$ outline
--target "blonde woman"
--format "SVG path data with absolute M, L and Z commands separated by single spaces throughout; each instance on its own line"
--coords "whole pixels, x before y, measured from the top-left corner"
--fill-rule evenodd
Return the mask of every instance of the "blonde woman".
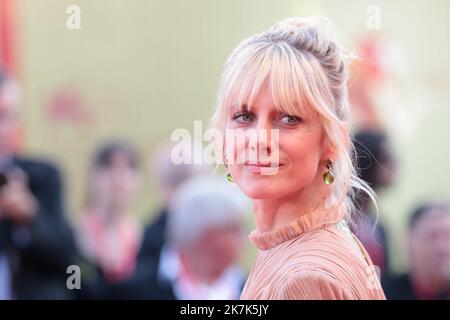
M 253 202 L 256 229 L 248 236 L 259 251 L 241 296 L 242 299 L 385 299 L 373 265 L 366 251 L 347 226 L 355 212 L 355 194 L 363 191 L 375 202 L 376 196 L 369 186 L 357 177 L 353 162 L 353 148 L 348 130 L 350 113 L 347 97 L 347 61 L 336 40 L 332 26 L 325 18 L 291 18 L 278 23 L 266 31 L 244 40 L 233 52 L 226 63 L 221 79 L 216 109 L 212 119 L 213 126 L 224 133 L 239 132 L 246 136 L 230 148 L 229 134 L 224 135 L 225 165 L 229 172 L 228 176 Z M 277 132 L 277 139 L 262 139 L 259 134 L 255 144 L 245 134 L 252 130 L 259 132 Z M 241 156 L 255 153 L 257 147 L 256 160 Z M 272 155 L 276 150 L 277 156 L 274 162 Z

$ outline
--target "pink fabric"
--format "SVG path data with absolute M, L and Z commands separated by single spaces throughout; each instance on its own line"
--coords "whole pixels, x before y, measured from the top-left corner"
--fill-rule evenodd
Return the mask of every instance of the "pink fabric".
M 254 230 L 249 236 L 250 241 L 260 249 L 241 295 L 241 299 L 386 299 L 371 260 L 363 246 L 351 232 L 347 233 L 336 226 L 343 218 L 343 214 L 337 211 L 327 211 L 306 214 L 289 224 L 273 230 L 265 232 Z
M 112 282 L 117 281 L 124 280 L 133 274 L 135 269 L 136 259 L 140 243 L 140 237 L 141 233 L 138 225 L 132 218 L 125 216 L 117 217 L 114 223 L 107 225 L 99 215 L 94 212 L 88 212 L 83 215 L 81 223 L 82 229 L 82 240 L 85 253 L 100 266 L 104 273 L 107 280 Z

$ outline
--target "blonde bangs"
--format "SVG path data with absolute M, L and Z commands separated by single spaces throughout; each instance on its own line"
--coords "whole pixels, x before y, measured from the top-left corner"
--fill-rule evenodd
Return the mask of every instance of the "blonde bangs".
M 231 111 L 238 112 L 245 105 L 250 111 L 265 81 L 269 81 L 275 106 L 280 112 L 298 116 L 307 119 L 313 118 L 325 112 L 331 114 L 330 110 L 325 111 L 324 108 L 328 109 L 326 99 L 318 89 L 325 86 L 319 82 L 326 81 L 322 75 L 316 75 L 320 70 L 320 66 L 313 65 L 301 55 L 282 43 L 259 45 L 247 48 L 240 55 L 234 57 L 230 64 L 231 68 L 227 69 L 222 79 L 223 87 L 221 91 L 223 99 L 218 107 L 224 112 Z
M 281 112 L 288 114 L 299 116 L 306 119 L 310 119 L 315 117 L 319 114 L 317 102 L 314 96 L 311 92 L 311 81 L 316 81 L 307 76 L 311 73 L 311 65 L 305 60 L 306 63 L 302 63 L 302 59 L 301 55 L 297 53 L 287 46 L 282 43 L 277 43 L 274 47 L 272 59 L 272 67 L 270 75 L 270 83 L 273 99 L 276 107 Z
M 271 47 L 266 45 L 259 48 L 251 48 L 254 50 L 247 50 L 237 57 L 242 63 L 242 67 L 235 65 L 232 69 L 228 70 L 227 79 L 227 87 L 223 89 L 225 99 L 224 100 L 221 107 L 226 110 L 230 108 L 234 111 L 241 110 L 244 105 L 246 105 L 250 111 L 254 103 L 254 102 L 266 79 L 269 77 L 271 69 L 270 53 Z

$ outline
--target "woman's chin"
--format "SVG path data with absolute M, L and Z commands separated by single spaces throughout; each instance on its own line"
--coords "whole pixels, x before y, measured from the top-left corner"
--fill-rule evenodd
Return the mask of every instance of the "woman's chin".
M 274 187 L 274 185 L 268 185 L 260 184 L 258 185 L 241 185 L 239 186 L 242 191 L 250 198 L 255 200 L 264 199 L 268 199 L 275 198 L 280 196 L 280 192 L 279 188 Z

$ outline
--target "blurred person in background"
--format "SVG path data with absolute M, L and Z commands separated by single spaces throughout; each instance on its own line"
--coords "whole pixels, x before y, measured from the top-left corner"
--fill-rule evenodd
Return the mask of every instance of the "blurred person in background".
M 139 299 L 190 300 L 225 299 L 238 299 L 244 284 L 245 278 L 244 272 L 236 265 L 243 245 L 243 232 L 242 228 L 244 214 L 248 208 L 247 202 L 236 188 L 218 176 L 198 176 L 187 181 L 179 187 L 171 199 L 167 214 L 167 241 L 163 246 L 158 264 L 152 268 L 148 268 L 146 276 L 142 274 L 126 287 L 119 290 L 124 297 Z
M 190 164 L 176 164 L 172 161 L 171 157 L 174 144 L 170 143 L 166 143 L 158 147 L 155 152 L 153 159 L 153 165 L 156 178 L 156 182 L 159 199 L 161 203 L 161 207 L 157 213 L 155 219 L 146 227 L 141 248 L 139 254 L 139 260 L 145 272 L 149 264 L 158 264 L 160 252 L 166 240 L 167 210 L 168 205 L 174 193 L 178 186 L 190 178 L 207 171 L 205 166 Z
M 81 218 L 77 238 L 81 254 L 88 262 L 83 266 L 95 266 L 92 270 L 85 268 L 87 276 L 91 275 L 86 281 L 85 285 L 86 289 L 83 298 L 107 298 L 109 285 L 126 280 L 132 276 L 135 270 L 137 255 L 141 241 L 141 230 L 139 224 L 129 210 L 141 187 L 142 179 L 139 167 L 138 154 L 131 145 L 120 142 L 111 142 L 102 146 L 96 154 L 91 165 L 88 178 L 87 199 Z
M 389 299 L 406 299 L 410 300 L 423 299 L 450 299 L 450 208 L 448 203 L 440 201 L 430 201 L 419 206 L 414 210 L 409 222 L 408 239 L 409 271 L 392 279 L 386 288 L 386 294 Z
M 373 129 L 366 129 L 358 132 L 354 136 L 357 161 L 361 179 L 367 182 L 377 194 L 392 184 L 395 176 L 396 166 L 395 160 L 386 136 L 382 133 Z M 378 219 L 377 214 L 371 200 L 362 194 L 358 199 L 361 213 L 356 222 L 356 228 L 355 233 L 365 247 L 373 261 L 374 265 L 379 266 L 383 284 L 389 276 L 388 267 L 388 255 L 389 255 L 387 234 L 384 227 Z
M 0 271 L 1 287 L 11 283 L 12 288 L 0 288 L 8 291 L 9 298 L 28 299 L 67 299 L 72 297 L 72 292 L 66 288 L 67 267 L 72 264 L 75 249 L 72 232 L 64 216 L 62 181 L 58 170 L 55 165 L 47 161 L 29 158 L 18 154 L 17 144 L 20 128 L 21 95 L 19 85 L 4 73 L 0 72 L 0 174 L 1 178 L 0 203 Z

